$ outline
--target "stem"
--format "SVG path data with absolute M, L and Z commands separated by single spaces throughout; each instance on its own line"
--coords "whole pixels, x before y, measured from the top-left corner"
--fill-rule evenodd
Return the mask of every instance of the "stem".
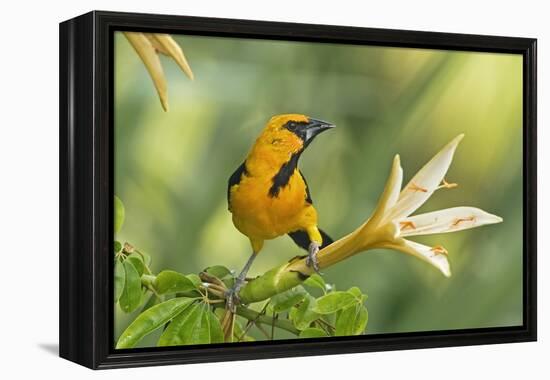
M 307 266 L 305 258 L 295 258 L 280 266 L 272 269 L 260 276 L 248 282 L 239 292 L 239 298 L 243 304 L 249 304 L 265 300 L 270 298 L 274 295 L 290 289 L 298 285 L 307 279 L 314 272 L 313 268 Z M 322 249 L 317 255 L 320 269 L 324 269 L 346 259 L 363 250 L 363 238 L 365 231 L 365 225 L 361 225 L 357 230 Z
M 294 327 L 292 323 L 287 320 L 275 319 L 273 323 L 272 319 L 264 314 L 261 314 L 255 311 L 242 306 L 238 306 L 236 310 L 236 314 L 245 318 L 249 320 L 254 320 L 259 323 L 271 326 L 272 322 L 276 327 L 285 330 L 295 335 L 299 335 L 300 331 Z
M 275 328 L 275 321 L 278 320 L 278 314 L 277 314 L 274 312 L 273 311 L 271 322 L 271 340 L 274 340 Z
M 320 318 L 315 321 L 319 323 L 319 324 L 324 326 L 328 329 L 332 331 L 336 330 L 335 329 L 335 327 L 330 324 L 330 323 L 326 321 L 321 318 Z M 329 331 L 328 331 L 329 333 L 331 332 Z
M 141 281 L 142 285 L 148 288 L 154 287 L 154 285 L 153 285 L 156 278 L 156 276 L 148 274 L 143 274 L 141 277 Z
M 268 340 L 273 340 L 272 335 L 271 337 L 260 323 L 254 323 L 254 324 L 264 335 Z
M 264 315 L 269 304 L 269 300 L 268 302 L 266 302 L 262 309 L 259 313 L 257 318 L 253 320 L 249 320 L 241 336 L 241 337 L 238 338 L 238 341 L 241 341 L 246 335 L 253 324 L 260 328 L 259 326 L 262 326 L 258 323 L 257 325 L 256 323 L 257 319 L 260 315 Z

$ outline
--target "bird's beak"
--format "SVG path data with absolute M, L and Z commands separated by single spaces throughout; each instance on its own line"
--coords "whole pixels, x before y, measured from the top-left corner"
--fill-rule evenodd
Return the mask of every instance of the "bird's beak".
M 309 142 L 316 136 L 322 132 L 335 127 L 335 125 L 325 121 L 310 118 L 308 123 L 305 129 L 305 142 Z

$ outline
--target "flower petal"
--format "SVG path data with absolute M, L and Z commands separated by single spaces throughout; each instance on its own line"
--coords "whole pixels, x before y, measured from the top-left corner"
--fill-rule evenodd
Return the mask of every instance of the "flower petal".
M 411 180 L 403 189 L 400 194 L 398 201 L 391 213 L 389 220 L 400 219 L 407 217 L 420 207 L 433 193 L 438 187 L 442 181 L 451 163 L 455 151 L 458 144 L 462 139 L 464 135 L 462 134 L 456 137 L 435 155 Z
M 477 227 L 488 224 L 500 223 L 503 220 L 499 216 L 493 215 L 477 208 L 471 207 L 455 207 L 417 215 L 399 221 L 401 228 L 400 236 L 411 236 L 453 232 Z
M 404 239 L 400 239 L 402 243 L 384 247 L 395 249 L 405 253 L 409 254 L 429 263 L 438 269 L 447 277 L 451 277 L 450 265 L 445 253 L 440 253 L 437 249 Z
M 155 48 L 162 53 L 173 58 L 180 67 L 185 74 L 192 80 L 194 79 L 194 75 L 180 46 L 176 42 L 169 34 L 164 34 L 155 33 L 151 34 L 147 34 L 147 36 L 150 40 Z
M 392 167 L 383 192 L 379 199 L 377 206 L 370 220 L 375 224 L 379 222 L 394 206 L 398 199 L 400 190 L 402 185 L 403 171 L 400 164 L 400 159 L 399 155 L 395 155 L 393 162 Z
M 167 86 L 160 60 L 156 51 L 149 39 L 142 33 L 134 32 L 124 32 L 124 34 L 135 50 L 143 62 L 151 77 L 155 86 L 163 108 L 166 112 L 168 110 L 167 91 Z

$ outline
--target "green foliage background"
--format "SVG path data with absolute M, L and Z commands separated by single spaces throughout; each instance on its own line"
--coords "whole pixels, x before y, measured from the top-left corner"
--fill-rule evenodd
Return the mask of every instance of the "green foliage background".
M 452 234 L 413 238 L 425 244 L 440 244 L 448 248 L 453 276 L 448 280 L 428 264 L 394 251 L 369 251 L 326 270 L 324 278 L 344 290 L 357 285 L 368 294 L 369 321 L 368 334 L 518 325 L 522 323 L 522 56 L 514 55 L 219 38 L 174 36 L 182 47 L 196 76 L 191 82 L 169 58 L 161 57 L 168 82 L 170 112 L 163 112 L 146 69 L 124 37 L 118 32 L 115 37 L 115 192 L 124 202 L 127 217 L 117 239 L 130 241 L 153 257 L 152 270 L 172 269 L 184 273 L 195 273 L 215 263 L 239 270 L 251 252 L 248 240 L 233 227 L 226 203 L 226 179 L 241 162 L 268 118 L 279 113 L 301 113 L 335 123 L 337 128 L 318 137 L 301 159 L 301 169 L 307 178 L 320 219 L 320 226 L 336 239 L 355 229 L 371 213 L 386 181 L 393 155 L 400 153 L 406 181 L 446 143 L 460 133 L 465 133 L 447 177 L 449 181 L 460 183 L 457 189 L 438 191 L 418 212 L 462 205 L 476 206 L 503 217 L 505 223 Z M 268 241 L 249 274 L 257 275 L 301 252 L 288 237 Z M 119 334 L 136 315 L 125 315 L 115 307 L 115 337 Z M 142 344 L 154 344 L 154 337 Z

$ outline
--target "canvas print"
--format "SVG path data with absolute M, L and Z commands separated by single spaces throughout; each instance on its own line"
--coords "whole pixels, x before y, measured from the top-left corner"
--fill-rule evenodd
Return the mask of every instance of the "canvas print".
M 522 55 L 512 54 L 151 33 L 114 32 L 114 186 L 113 347 L 118 349 L 218 344 L 247 344 L 278 340 L 335 339 L 360 335 L 463 330 L 518 326 L 523 324 Z

